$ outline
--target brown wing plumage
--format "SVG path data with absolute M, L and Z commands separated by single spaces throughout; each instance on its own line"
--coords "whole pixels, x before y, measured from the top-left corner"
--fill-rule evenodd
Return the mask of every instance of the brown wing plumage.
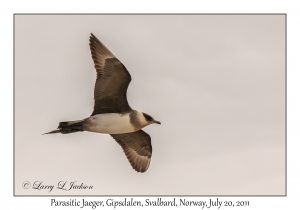
M 128 86 L 131 80 L 131 77 L 125 66 L 113 55 L 111 51 L 92 34 L 91 33 L 90 40 L 90 48 L 96 71 L 97 71 L 97 76 L 94 93 L 94 99 L 95 101 L 93 115 L 107 113 L 122 113 L 132 111 L 128 103 L 126 95 Z
M 152 154 L 151 138 L 147 133 L 142 130 L 140 130 L 135 132 L 122 134 L 111 134 L 111 135 L 120 145 L 123 149 L 124 152 L 132 167 L 138 172 L 145 172 L 148 168 L 149 167 Z

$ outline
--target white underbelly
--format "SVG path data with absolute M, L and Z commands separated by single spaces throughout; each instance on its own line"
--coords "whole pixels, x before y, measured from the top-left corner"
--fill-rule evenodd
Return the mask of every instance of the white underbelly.
M 111 134 L 116 134 L 127 133 L 136 131 L 132 125 L 131 126 L 129 114 L 122 114 L 124 115 L 113 113 L 109 113 L 107 114 L 100 114 L 92 116 L 85 122 L 84 126 L 84 130 L 92 132 L 102 133 Z

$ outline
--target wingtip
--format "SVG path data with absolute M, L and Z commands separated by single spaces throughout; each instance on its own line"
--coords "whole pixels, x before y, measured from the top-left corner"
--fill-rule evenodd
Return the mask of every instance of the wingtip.
M 90 39 L 95 39 L 96 38 L 97 40 L 96 36 L 92 33 L 90 33 Z
M 91 32 L 89 38 L 91 44 L 91 40 L 92 40 L 94 36 Z
M 89 41 L 90 41 L 89 45 L 91 46 L 94 42 L 99 42 L 99 41 L 96 36 L 92 33 L 90 33 Z
M 145 173 L 148 169 L 149 168 L 145 169 L 144 168 L 142 169 L 138 169 L 134 168 L 135 171 L 139 173 Z

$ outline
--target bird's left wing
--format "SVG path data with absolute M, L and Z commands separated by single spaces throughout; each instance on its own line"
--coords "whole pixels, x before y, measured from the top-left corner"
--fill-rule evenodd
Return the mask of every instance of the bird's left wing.
M 124 152 L 132 167 L 138 172 L 145 172 L 148 168 L 149 167 L 152 154 L 151 138 L 147 133 L 142 130 L 141 130 L 134 132 L 130 133 L 118 134 L 111 134 L 111 135 L 119 144 L 123 149 Z
M 94 101 L 95 99 L 94 110 L 92 115 L 108 113 L 122 113 L 132 111 L 128 103 L 126 94 L 129 84 L 131 80 L 131 77 L 125 66 L 113 55 L 111 51 L 92 34 L 91 33 L 90 40 L 90 49 L 97 73 L 97 77 L 95 85 L 94 94 Z

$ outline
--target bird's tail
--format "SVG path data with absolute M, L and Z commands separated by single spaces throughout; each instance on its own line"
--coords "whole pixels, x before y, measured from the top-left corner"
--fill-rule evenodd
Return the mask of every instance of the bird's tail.
M 70 121 L 64 122 L 60 122 L 57 130 L 54 130 L 47 133 L 45 133 L 42 135 L 47 134 L 60 133 L 65 134 L 77 132 L 82 131 L 80 132 L 84 131 L 82 127 L 83 125 L 83 121 L 84 123 L 86 119 L 82 119 L 84 120 Z

